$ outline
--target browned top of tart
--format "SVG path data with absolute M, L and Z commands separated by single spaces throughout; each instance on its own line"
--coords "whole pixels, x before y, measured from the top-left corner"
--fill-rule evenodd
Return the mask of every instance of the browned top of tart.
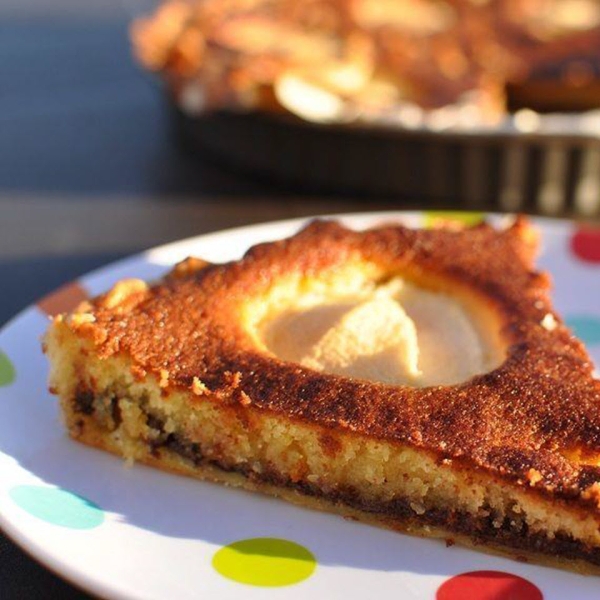
M 485 469 L 513 482 L 596 506 L 600 476 L 600 382 L 593 378 L 590 357 L 551 307 L 549 276 L 533 270 L 538 236 L 526 220 L 520 219 L 502 231 L 486 224 L 468 228 L 411 229 L 397 224 L 356 232 L 331 221 L 315 221 L 289 239 L 252 246 L 241 260 L 218 265 L 191 258 L 177 266 L 165 279 L 151 286 L 126 281 L 81 309 L 87 316 L 64 320 L 75 333 L 90 339 L 100 357 L 127 356 L 134 374 L 159 377 L 167 391 L 187 389 L 207 401 L 230 402 L 343 432 L 354 432 L 390 442 L 407 444 L 432 452 L 444 459 Z M 262 344 L 253 332 L 269 313 L 299 295 L 365 281 L 380 287 L 396 277 L 427 290 L 453 296 L 478 318 L 502 352 L 502 358 L 492 369 L 451 385 L 394 385 L 315 370 L 297 362 L 280 359 Z

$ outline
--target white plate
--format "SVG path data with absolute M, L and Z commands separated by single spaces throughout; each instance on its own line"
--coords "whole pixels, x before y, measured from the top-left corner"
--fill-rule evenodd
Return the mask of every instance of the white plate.
M 69 441 L 59 420 L 57 400 L 47 392 L 47 365 L 40 349 L 40 338 L 49 321 L 39 306 L 30 306 L 0 332 L 0 526 L 38 560 L 83 588 L 104 597 L 157 599 L 228 598 L 326 598 L 363 599 L 377 593 L 378 598 L 502 600 L 509 597 L 530 600 L 537 598 L 554 599 L 598 597 L 598 579 L 515 562 L 429 540 L 418 539 L 292 506 L 266 497 L 164 473 L 142 466 L 126 467 L 120 459 Z M 551 272 L 556 282 L 555 303 L 559 311 L 576 326 L 597 362 L 600 358 L 600 264 L 593 241 L 588 239 L 588 260 L 578 258 L 572 247 L 586 251 L 585 234 L 576 238 L 576 225 L 565 222 L 538 221 L 543 233 L 543 254 L 539 264 Z M 293 234 L 303 221 L 296 220 L 249 227 L 203 236 L 155 249 L 105 268 L 78 280 L 90 295 L 99 293 L 124 276 L 155 278 L 176 261 L 192 253 L 217 262 L 238 258 L 249 245 Z M 275 577 L 303 579 L 282 586 L 241 583 L 218 572 L 213 565 L 214 554 L 229 543 L 255 538 L 285 539 L 308 549 L 315 559 L 314 570 L 309 561 L 279 559 L 274 545 L 260 556 L 231 552 L 233 567 L 246 573 L 237 561 L 258 561 L 250 577 L 260 577 L 263 564 L 267 584 Z M 416 213 L 345 215 L 343 221 L 358 229 L 395 218 L 416 226 L 432 217 Z M 509 574 L 509 580 L 480 574 L 478 593 L 459 588 L 475 578 L 454 580 L 455 589 L 446 582 L 463 572 L 494 571 Z M 511 582 L 522 583 L 524 595 L 502 595 L 497 588 L 501 581 L 506 594 Z

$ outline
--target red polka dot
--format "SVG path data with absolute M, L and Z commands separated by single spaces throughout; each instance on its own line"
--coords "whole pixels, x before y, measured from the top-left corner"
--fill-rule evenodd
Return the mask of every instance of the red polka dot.
M 436 595 L 436 600 L 543 600 L 543 595 L 537 587 L 524 578 L 508 573 L 496 571 L 474 571 L 455 576 L 443 583 L 439 588 Z
M 79 303 L 88 298 L 88 294 L 81 284 L 75 281 L 64 286 L 53 292 L 37 302 L 37 306 L 47 315 L 52 316 L 65 312 L 73 311 Z
M 584 261 L 587 262 L 600 264 L 600 228 L 582 227 L 576 231 L 571 239 L 571 249 L 575 256 Z

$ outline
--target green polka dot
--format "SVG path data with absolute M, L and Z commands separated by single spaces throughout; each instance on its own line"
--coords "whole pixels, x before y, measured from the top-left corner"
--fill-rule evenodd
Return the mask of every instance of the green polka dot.
M 104 513 L 96 504 L 78 495 L 63 489 L 34 485 L 21 485 L 13 488 L 9 491 L 9 495 L 18 506 L 30 514 L 49 523 L 73 529 L 91 529 L 100 525 L 104 520 Z
M 485 217 L 484 213 L 480 212 L 447 211 L 429 211 L 424 213 L 424 226 L 427 227 L 439 226 L 445 222 L 457 222 L 469 226 L 475 225 L 481 223 Z
M 10 385 L 14 381 L 16 376 L 16 372 L 13 365 L 9 359 L 6 354 L 0 351 L 0 387 Z
M 566 319 L 566 323 L 573 331 L 575 335 L 585 343 L 591 345 L 596 344 L 600 344 L 600 317 L 584 315 L 580 315 L 576 316 L 571 316 Z
M 257 586 L 272 587 L 286 586 L 298 583 L 310 577 L 316 568 L 316 561 L 314 556 L 308 549 L 294 542 L 282 539 L 270 538 L 254 538 L 235 542 L 222 548 L 215 553 L 212 563 L 216 571 L 227 578 L 240 583 Z

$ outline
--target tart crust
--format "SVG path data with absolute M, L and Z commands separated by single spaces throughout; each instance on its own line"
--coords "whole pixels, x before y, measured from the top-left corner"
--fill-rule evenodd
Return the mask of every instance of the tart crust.
M 357 233 L 334 222 L 314 222 L 290 239 L 252 247 L 242 260 L 217 266 L 198 260 L 185 261 L 162 281 L 150 287 L 138 281 L 126 281 L 67 316 L 56 317 L 44 341 L 51 363 L 51 389 L 59 395 L 70 436 L 80 441 L 163 469 L 262 491 L 312 507 L 322 508 L 410 533 L 443 538 L 529 560 L 591 572 L 600 564 L 599 496 L 600 492 L 600 382 L 593 378 L 589 356 L 553 310 L 549 298 L 550 278 L 532 268 L 538 236 L 524 219 L 501 231 L 484 224 L 470 228 L 412 230 L 397 224 Z M 456 385 L 419 388 L 393 386 L 317 372 L 276 358 L 257 342 L 255 325 L 288 299 L 319 286 L 341 287 L 356 279 L 381 283 L 398 274 L 423 287 L 454 294 L 485 324 L 493 342 L 503 348 L 506 356 L 498 368 Z

